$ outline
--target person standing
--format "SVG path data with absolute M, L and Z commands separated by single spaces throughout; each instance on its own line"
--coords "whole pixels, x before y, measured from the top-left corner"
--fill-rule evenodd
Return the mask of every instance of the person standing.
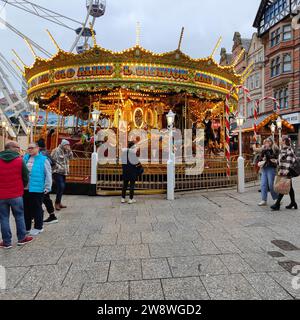
M 133 142 L 129 142 L 128 144 L 128 148 L 124 149 L 122 155 L 122 163 L 123 177 L 123 181 L 122 196 L 121 203 L 126 203 L 126 195 L 128 187 L 130 188 L 130 195 L 129 199 L 128 204 L 132 204 L 137 202 L 134 198 L 134 194 L 136 181 L 138 177 L 141 173 L 142 167 L 140 166 L 140 162 L 137 156 L 137 150 L 135 147 L 135 143 Z
M 70 142 L 66 140 L 62 140 L 62 141 L 58 148 L 54 149 L 51 155 L 52 158 L 55 162 L 55 166 L 53 170 L 53 177 L 56 184 L 57 194 L 56 193 L 55 209 L 58 211 L 62 209 L 66 208 L 66 206 L 62 205 L 62 197 L 65 189 L 66 183 L 66 177 L 69 173 L 69 161 L 73 159 L 73 153 L 71 150 Z
M 43 232 L 43 211 L 42 207 L 44 195 L 50 193 L 52 186 L 52 173 L 51 166 L 46 156 L 42 155 L 39 151 L 39 146 L 35 143 L 31 143 L 28 148 L 28 154 L 24 155 L 24 160 L 26 164 L 27 168 L 29 172 L 29 181 L 28 185 L 25 189 L 24 196 L 24 205 L 25 217 L 26 229 L 28 233 L 29 231 L 31 236 L 36 236 Z M 34 221 L 34 228 L 31 230 L 32 224 L 32 218 Z
M 10 142 L 5 145 L 5 151 L 0 153 L 0 221 L 2 238 L 3 240 L 0 244 L 0 248 L 8 249 L 12 248 L 12 235 L 9 222 L 11 209 L 16 223 L 18 243 L 19 247 L 30 243 L 33 239 L 33 237 L 27 236 L 24 217 L 24 209 L 23 200 L 24 186 L 26 186 L 28 182 L 28 171 L 26 165 L 22 160 L 19 153 L 20 149 L 19 145 L 15 142 Z
M 45 220 L 44 221 L 45 224 L 53 224 L 58 223 L 58 220 L 55 214 L 55 211 L 52 199 L 51 200 L 50 192 L 44 195 L 43 204 L 44 204 L 49 215 L 49 217 Z M 46 149 L 46 144 L 44 139 L 39 139 L 39 141 L 37 143 L 39 147 L 40 151 L 41 154 L 47 157 L 48 160 L 51 166 L 51 168 L 54 168 L 55 164 L 55 162 L 50 155 Z
M 278 199 L 278 194 L 274 190 L 274 183 L 276 175 L 277 162 L 279 154 L 279 150 L 278 146 L 274 144 L 272 138 L 265 139 L 263 148 L 261 152 L 260 159 L 258 165 L 261 169 L 261 192 L 262 200 L 259 204 L 259 206 L 267 206 L 268 192 L 269 190 L 274 201 Z
M 290 172 L 291 166 L 295 163 L 296 159 L 296 156 L 292 147 L 290 138 L 288 136 L 284 136 L 282 139 L 282 146 L 279 157 L 279 168 L 278 175 L 284 177 L 288 177 L 286 178 L 291 179 L 291 186 L 290 193 L 289 193 L 291 201 L 290 205 L 285 208 L 289 210 L 294 209 L 296 209 L 297 211 L 298 207 L 295 197 L 295 192 L 293 188 L 292 179 L 292 175 L 291 177 Z M 281 206 L 281 202 L 284 196 L 285 195 L 279 194 L 277 202 L 270 208 L 274 211 L 279 211 Z

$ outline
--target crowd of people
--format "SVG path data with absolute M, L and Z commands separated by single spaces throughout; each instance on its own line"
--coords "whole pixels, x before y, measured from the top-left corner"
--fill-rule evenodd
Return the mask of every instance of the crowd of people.
M 15 218 L 17 235 L 18 240 L 17 245 L 22 246 L 30 243 L 33 239 L 44 231 L 44 224 L 51 224 L 59 222 L 54 212 L 67 208 L 62 203 L 62 198 L 66 184 L 66 177 L 69 172 L 69 162 L 73 157 L 69 141 L 63 139 L 59 146 L 52 151 L 51 155 L 47 152 L 44 139 L 40 139 L 37 143 L 33 143 L 29 144 L 26 155 L 21 156 L 19 143 L 13 142 L 8 142 L 5 146 L 5 150 L 0 153 L 0 221 L 2 237 L 3 241 L 0 244 L 0 248 L 8 249 L 12 248 L 12 234 L 10 226 L 10 210 Z M 56 200 L 54 205 L 50 197 L 53 181 L 56 187 Z M 44 221 L 44 216 L 43 203 L 50 216 Z
M 290 183 L 290 189 L 289 193 L 291 201 L 290 205 L 286 206 L 286 209 L 298 209 L 295 197 L 295 192 L 293 188 L 291 169 L 297 158 L 291 145 L 291 139 L 287 136 L 283 136 L 280 148 L 276 145 L 271 137 L 264 140 L 262 148 L 256 148 L 257 156 L 257 164 L 260 169 L 261 181 L 261 193 L 262 199 L 258 206 L 267 206 L 268 202 L 268 194 L 270 193 L 272 198 L 275 203 L 270 207 L 274 211 L 279 211 L 281 208 L 281 203 L 284 196 L 283 194 L 277 194 L 275 190 L 275 180 L 276 176 L 281 177 L 285 177 Z

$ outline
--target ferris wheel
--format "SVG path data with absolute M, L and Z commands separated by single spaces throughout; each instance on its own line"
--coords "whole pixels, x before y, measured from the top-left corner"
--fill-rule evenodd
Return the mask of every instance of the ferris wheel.
M 74 33 L 74 40 L 68 52 L 74 52 L 75 48 L 78 54 L 82 53 L 90 48 L 93 34 L 96 34 L 94 27 L 96 20 L 104 15 L 106 10 L 106 0 L 86 0 L 85 5 L 86 9 L 81 20 L 75 19 L 49 9 L 27 0 L 0 0 L 0 11 L 7 6 L 13 7 L 24 12 L 35 16 L 46 21 L 57 25 Z M 16 70 L 12 64 L 0 53 L 0 91 L 7 100 L 8 106 L 5 110 L 0 110 L 0 115 L 10 126 L 9 130 L 12 137 L 17 136 L 9 118 L 11 117 L 17 117 L 25 133 L 27 129 L 26 124 L 20 113 L 31 109 L 30 105 L 26 97 L 21 97 L 20 93 L 15 89 L 10 79 L 11 76 L 21 84 L 23 90 L 26 90 L 26 85 L 22 76 Z M 11 31 L 26 41 L 33 50 L 33 48 L 48 58 L 54 56 L 30 37 L 26 35 L 5 19 L 0 17 L 0 23 L 7 27 Z M 17 101 L 12 101 L 11 96 L 17 97 Z M 9 117 L 5 111 L 11 111 Z

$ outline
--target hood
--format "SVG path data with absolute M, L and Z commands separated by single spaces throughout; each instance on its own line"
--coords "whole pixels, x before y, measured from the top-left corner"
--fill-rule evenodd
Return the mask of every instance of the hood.
M 0 152 L 0 159 L 6 162 L 10 162 L 20 157 L 20 156 L 17 152 L 11 151 L 2 151 L 4 152 Z

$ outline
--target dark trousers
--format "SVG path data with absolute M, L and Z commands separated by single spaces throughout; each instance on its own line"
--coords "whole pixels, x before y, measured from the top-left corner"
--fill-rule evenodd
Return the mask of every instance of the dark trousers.
M 295 192 L 293 188 L 292 181 L 291 182 L 291 189 L 289 195 L 290 195 L 291 203 L 291 204 L 295 204 L 296 203 L 295 196 Z M 284 196 L 285 195 L 280 194 L 278 197 L 277 203 L 279 206 L 281 202 Z
M 49 214 L 53 214 L 55 211 L 53 204 L 53 203 L 50 197 L 50 193 L 46 194 L 45 193 L 43 200 L 43 204 L 45 205 L 46 209 Z
M 25 190 L 23 198 L 24 204 L 24 212 L 26 229 L 27 231 L 31 230 L 32 224 L 32 219 L 34 219 L 34 228 L 40 230 L 44 229 L 43 228 L 43 211 L 42 207 L 44 195 L 43 193 L 32 193 L 27 190 Z
M 126 180 L 124 180 L 123 185 L 122 194 L 122 198 L 126 199 L 126 194 L 129 184 L 130 186 L 130 199 L 132 200 L 134 197 L 135 181 L 136 180 L 130 180 L 132 181 Z
M 58 174 L 54 174 L 53 176 L 56 186 L 56 199 L 55 203 L 57 204 L 61 204 L 63 194 L 65 189 L 66 183 L 66 176 L 64 175 Z

